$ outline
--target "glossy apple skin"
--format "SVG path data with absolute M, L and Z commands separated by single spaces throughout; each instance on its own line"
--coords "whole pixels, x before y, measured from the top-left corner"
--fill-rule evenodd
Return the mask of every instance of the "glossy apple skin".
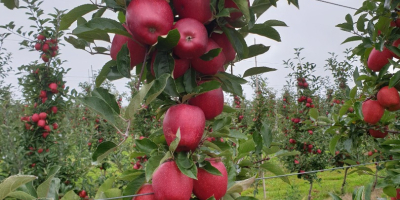
M 208 35 L 205 26 L 198 21 L 194 19 L 188 18 L 177 21 L 173 28 L 178 30 L 180 34 L 180 39 L 177 45 L 173 50 L 174 54 L 180 58 L 187 59 L 198 58 L 206 52 L 207 48 Z
M 367 67 L 373 71 L 376 72 L 380 71 L 385 65 L 389 63 L 389 60 L 387 59 L 392 59 L 393 57 L 393 53 L 389 50 L 386 48 L 381 52 L 377 50 L 374 48 L 371 52 L 368 59 Z
M 173 5 L 175 9 L 175 10 L 181 19 L 186 18 L 191 18 L 196 20 L 203 24 L 205 24 L 212 20 L 212 13 L 210 5 L 210 0 L 189 0 L 191 1 L 185 0 L 173 0 Z
M 223 163 L 223 162 L 213 160 L 209 160 L 212 166 L 216 168 L 221 172 L 222 176 L 214 175 L 209 173 L 205 170 L 201 168 L 198 168 L 198 172 L 197 176 L 198 180 L 194 180 L 193 188 L 193 192 L 196 196 L 198 198 L 201 200 L 206 200 L 212 196 L 213 196 L 218 200 L 220 199 L 226 194 L 228 182 L 228 177 L 227 173 L 226 168 Z
M 192 64 L 192 68 L 201 73 L 207 75 L 213 75 L 217 73 L 224 64 L 226 59 L 225 60 L 225 56 L 221 51 L 218 56 L 214 57 L 213 59 L 209 61 L 205 61 L 200 58 L 198 58 L 192 59 L 191 66 Z M 209 38 L 206 52 L 207 52 L 213 49 L 220 48 L 220 46 L 216 43 L 210 38 Z
M 110 53 L 111 57 L 113 60 L 117 60 L 117 55 L 120 50 L 121 50 L 122 46 L 126 43 L 130 53 L 130 56 L 131 68 L 143 62 L 145 54 L 146 54 L 146 49 L 145 45 L 139 43 L 125 36 L 116 34 L 113 39 L 111 46 Z
M 175 61 L 173 73 L 173 78 L 176 79 L 184 75 L 186 71 L 190 68 L 190 60 L 186 59 L 180 59 L 174 58 L 174 63 Z M 152 57 L 151 64 L 151 73 L 155 78 L 154 65 L 156 55 L 156 53 L 154 53 Z
M 386 87 L 381 88 L 377 94 L 377 99 L 380 104 L 385 108 L 392 108 L 392 109 L 396 107 L 400 104 L 400 97 L 398 92 L 396 88 L 392 87 L 392 88 L 387 87 L 389 86 L 384 86 Z
M 163 129 L 164 135 L 168 145 L 168 147 L 176 137 L 177 130 L 180 128 L 181 139 L 175 152 L 186 151 L 193 151 L 197 148 L 200 141 L 203 135 L 204 130 L 205 126 L 205 117 L 203 111 L 198 107 L 190 105 L 184 104 L 181 104 L 170 107 L 166 113 L 163 122 Z
M 380 105 L 378 101 L 374 100 L 368 100 L 362 104 L 362 112 L 364 117 L 364 121 L 371 124 L 375 124 L 379 122 L 383 115 L 385 109 Z
M 137 194 L 141 194 L 152 193 L 154 192 L 153 189 L 152 185 L 150 184 L 145 184 L 138 190 Z M 133 197 L 132 200 L 156 200 L 155 196 L 153 193 L 152 195 L 148 195 Z
M 211 39 L 212 39 L 222 48 L 222 52 L 223 52 L 226 59 L 225 64 L 229 63 L 235 59 L 236 53 L 236 52 L 228 38 L 224 33 L 221 34 L 214 32 L 211 35 Z
M 383 138 L 387 136 L 388 134 L 388 132 L 384 131 L 386 132 L 382 132 L 379 130 L 369 129 L 369 132 L 372 137 L 377 138 Z
M 192 105 L 199 107 L 204 113 L 206 120 L 209 120 L 214 118 L 220 114 L 222 113 L 224 102 L 223 90 L 220 88 L 214 90 L 204 93 L 192 98 L 189 100 L 189 104 Z
M 126 23 L 129 30 L 136 39 L 140 42 L 145 44 L 152 45 L 157 42 L 158 36 L 165 35 L 172 29 L 173 23 L 173 13 L 167 1 L 163 0 L 133 0 L 129 5 L 126 11 Z
M 193 179 L 190 178 L 182 173 L 181 173 L 179 169 L 174 161 L 170 161 L 162 164 L 160 166 L 153 174 L 152 183 L 155 199 L 160 200 L 186 200 L 190 199 L 193 188 Z

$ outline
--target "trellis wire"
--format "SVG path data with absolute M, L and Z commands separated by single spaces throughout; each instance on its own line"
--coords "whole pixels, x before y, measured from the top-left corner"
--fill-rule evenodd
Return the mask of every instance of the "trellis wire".
M 396 159 L 398 160 L 393 160 L 379 161 L 375 162 L 352 165 L 341 167 L 332 168 L 328 169 L 318 170 L 311 171 L 299 173 L 294 173 L 290 174 L 280 175 L 268 177 L 257 178 L 254 180 L 261 180 L 277 178 L 290 176 L 299 175 L 309 174 L 327 171 L 331 171 L 339 169 L 344 169 L 353 167 L 362 166 L 380 163 L 384 163 L 392 161 L 400 161 L 400 159 Z M 149 195 L 153 195 L 155 193 L 143 193 L 145 194 L 140 194 L 123 196 L 110 198 L 100 199 L 93 199 L 96 200 L 111 200 L 123 198 L 127 198 L 141 196 Z

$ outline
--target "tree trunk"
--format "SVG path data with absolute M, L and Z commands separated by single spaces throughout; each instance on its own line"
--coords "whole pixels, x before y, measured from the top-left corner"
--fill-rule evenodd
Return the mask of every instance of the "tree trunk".
M 344 178 L 341 189 L 341 194 L 343 195 L 345 191 L 344 190 L 345 188 L 343 187 L 345 187 L 347 175 L 349 168 L 346 168 L 345 171 Z
M 311 196 L 313 185 L 313 183 L 314 182 L 310 181 L 310 187 L 309 191 L 308 200 L 311 200 Z
M 378 166 L 376 166 L 375 178 L 372 188 L 372 193 L 374 191 L 377 184 L 378 178 Z

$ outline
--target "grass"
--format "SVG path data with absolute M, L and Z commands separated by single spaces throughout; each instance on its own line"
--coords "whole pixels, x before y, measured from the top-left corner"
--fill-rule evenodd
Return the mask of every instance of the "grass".
M 287 184 L 278 178 L 265 180 L 266 188 L 266 193 L 267 199 L 280 200 L 298 200 L 307 199 L 310 185 L 308 182 L 302 179 L 298 179 L 297 176 L 290 176 L 289 178 L 291 185 Z M 343 181 L 344 175 L 344 170 L 338 170 L 332 171 L 322 172 L 318 173 L 318 177 L 322 180 L 313 184 L 312 195 L 312 200 L 322 200 L 331 199 L 329 195 L 330 192 L 337 194 L 340 194 L 341 186 Z M 367 175 L 359 175 L 358 173 L 354 173 L 347 176 L 347 182 L 345 186 L 345 193 L 350 194 L 351 194 L 356 187 L 362 186 L 371 183 L 373 180 L 373 176 Z M 258 193 L 255 197 L 258 199 L 264 199 L 263 195 L 262 182 L 261 180 L 258 187 Z M 242 193 L 242 195 L 253 196 L 254 188 L 250 188 Z M 376 190 L 374 195 L 379 196 L 385 197 L 381 190 Z M 375 165 L 367 166 L 375 172 Z M 275 176 L 270 173 L 266 173 L 264 177 Z M 354 169 L 348 170 L 349 174 Z

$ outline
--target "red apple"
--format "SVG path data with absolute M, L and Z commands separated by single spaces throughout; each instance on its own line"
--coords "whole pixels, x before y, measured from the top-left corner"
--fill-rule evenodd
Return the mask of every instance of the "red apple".
M 37 37 L 37 39 L 42 41 L 46 40 L 46 37 L 43 35 L 39 34 Z
M 153 193 L 153 188 L 151 184 L 144 184 L 144 186 L 143 184 L 139 190 L 138 190 L 137 194 L 140 194 Z M 155 195 L 153 194 L 149 195 L 147 195 L 141 196 L 133 197 L 132 200 L 156 200 Z
M 173 28 L 178 30 L 180 34 L 180 39 L 176 47 L 174 47 L 173 52 L 179 57 L 185 59 L 190 59 L 197 58 L 204 54 L 207 50 L 207 44 L 208 38 L 207 31 L 203 24 L 198 21 L 194 19 L 188 18 L 177 21 Z
M 380 71 L 385 65 L 389 63 L 389 60 L 387 59 L 392 59 L 393 57 L 392 52 L 386 48 L 384 48 L 382 52 L 374 48 L 371 52 L 368 59 L 367 67 L 371 70 L 375 72 Z
M 82 198 L 86 197 L 87 195 L 86 191 L 85 190 L 81 190 L 83 191 L 80 191 L 78 195 Z
M 392 87 L 393 88 L 389 88 L 388 86 L 384 86 L 386 87 L 381 88 L 377 94 L 377 99 L 381 106 L 385 108 L 390 108 L 398 106 L 400 103 L 400 97 L 398 92 L 396 88 Z
M 210 4 L 210 0 L 189 0 L 191 1 L 185 0 L 173 0 L 173 5 L 175 9 L 175 10 L 181 19 L 186 18 L 190 18 L 195 19 L 200 22 L 200 23 L 205 24 L 212 20 L 213 15 L 212 14 Z
M 388 127 L 386 127 L 384 132 L 383 132 L 379 130 L 369 129 L 369 132 L 372 137 L 377 138 L 383 138 L 387 136 L 388 134 L 387 130 L 386 132 L 387 128 Z
M 193 179 L 190 178 L 182 173 L 181 172 L 174 161 L 170 161 L 162 164 L 160 166 L 153 174 L 152 183 L 155 199 L 170 200 L 186 200 L 190 199 L 192 193 L 193 187 Z
M 36 43 L 34 47 L 36 51 L 37 50 L 38 51 L 42 49 L 42 47 L 41 43 Z
M 53 123 L 52 126 L 53 126 L 53 130 L 57 130 L 58 128 L 58 124 L 57 123 Z
M 156 43 L 159 36 L 166 35 L 172 28 L 174 19 L 172 10 L 170 6 L 167 1 L 163 0 L 133 0 L 127 8 L 126 13 L 126 23 L 129 30 L 132 34 L 139 42 L 147 44 L 152 45 Z
M 43 128 L 44 127 L 46 126 L 46 121 L 42 119 L 40 119 L 37 124 L 38 126 Z
M 48 44 L 45 43 L 42 47 L 42 51 L 46 53 L 48 52 L 50 48 Z
M 47 118 L 47 114 L 45 112 L 41 112 L 39 115 L 39 119 L 45 120 Z
M 45 62 L 49 62 L 49 57 L 45 54 L 43 53 L 41 56 L 42 60 Z
M 202 137 L 205 126 L 205 117 L 203 111 L 198 107 L 185 104 L 181 104 L 170 107 L 166 113 L 163 122 L 163 129 L 166 141 L 169 146 L 174 139 L 175 139 L 178 128 L 180 128 L 181 139 L 176 150 L 177 152 L 182 151 L 194 151 L 197 147 Z
M 224 55 L 222 52 L 217 56 L 215 57 L 211 60 L 207 61 L 203 60 L 200 58 L 194 58 L 191 63 L 193 68 L 197 71 L 204 74 L 209 75 L 213 75 L 217 73 L 221 66 L 223 66 L 226 60 Z M 207 48 L 206 52 L 207 52 L 213 49 L 220 48 L 212 39 L 209 39 L 208 41 Z
M 50 110 L 54 113 L 52 114 L 56 114 L 58 110 L 59 109 L 55 106 L 54 106 L 50 108 L 52 109 Z
M 123 45 L 126 43 L 130 53 L 130 62 L 131 68 L 143 62 L 146 53 L 146 49 L 145 45 L 139 43 L 139 42 L 129 38 L 125 36 L 116 34 L 114 37 L 111 45 L 110 54 L 113 60 L 117 60 L 117 55 Z
M 37 151 L 39 154 L 43 152 L 43 149 L 38 149 L 38 151 Z
M 225 165 L 220 161 L 216 161 L 215 159 L 211 159 L 213 160 L 210 160 L 211 165 L 216 168 L 221 172 L 222 176 L 214 175 L 201 168 L 198 168 L 197 180 L 193 180 L 193 192 L 196 196 L 198 198 L 201 200 L 206 200 L 211 197 L 214 196 L 214 198 L 218 200 L 222 198 L 225 194 L 227 190 L 228 181 L 228 177 Z
M 228 38 L 224 33 L 220 34 L 215 32 L 213 32 L 210 38 L 214 40 L 222 49 L 222 53 L 223 53 L 226 59 L 225 64 L 229 63 L 235 59 L 236 53 L 236 52 Z
M 372 150 L 371 152 L 370 150 L 368 153 L 368 156 L 372 156 L 373 154 Z
M 236 20 L 244 15 L 243 14 L 243 13 L 239 11 L 234 11 L 236 12 L 231 12 L 230 14 L 230 18 L 227 18 L 228 22 Z M 233 0 L 225 0 L 225 4 L 224 7 L 227 8 L 234 8 L 239 10 L 238 6 L 236 4 Z M 250 3 L 248 0 L 248 4 L 250 8 Z
M 42 135 L 43 138 L 47 138 L 47 137 L 49 134 L 49 132 L 43 132 Z
M 221 88 L 219 88 L 214 90 L 204 93 L 192 98 L 189 100 L 189 104 L 192 105 L 199 107 L 204 113 L 206 121 L 214 118 L 220 114 L 222 113 L 224 102 L 224 97 L 223 92 Z
M 38 114 L 36 113 L 34 114 L 33 114 L 31 118 L 32 122 L 36 122 L 35 123 L 39 121 L 40 118 Z
M 382 117 L 384 113 L 384 108 L 380 105 L 378 101 L 374 100 L 368 100 L 362 104 L 362 112 L 364 117 L 364 121 L 371 124 L 375 124 L 379 122 Z
M 51 131 L 50 126 L 46 125 L 43 127 L 43 128 L 48 131 Z
M 40 93 L 39 97 L 44 98 L 48 97 L 47 96 L 47 92 L 42 90 Z

